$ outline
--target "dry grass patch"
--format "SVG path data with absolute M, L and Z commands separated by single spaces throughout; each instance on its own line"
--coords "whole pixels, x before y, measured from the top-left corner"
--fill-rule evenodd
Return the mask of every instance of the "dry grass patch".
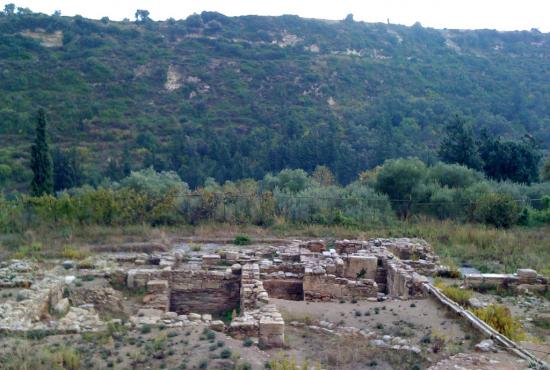
M 502 305 L 490 305 L 486 307 L 473 310 L 474 314 L 501 334 L 515 341 L 523 341 L 526 337 L 523 327 L 512 315 L 509 309 Z

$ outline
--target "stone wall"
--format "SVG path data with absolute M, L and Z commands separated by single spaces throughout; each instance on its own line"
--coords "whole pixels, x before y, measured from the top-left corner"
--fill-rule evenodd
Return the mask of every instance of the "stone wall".
M 148 280 L 170 280 L 172 273 L 170 268 L 163 269 L 145 268 L 138 269 L 132 269 L 128 270 L 126 280 L 126 284 L 128 288 L 132 290 L 146 289 Z
M 404 299 L 425 297 L 426 293 L 422 287 L 423 283 L 427 281 L 425 277 L 413 271 L 411 267 L 404 264 L 398 261 L 389 260 L 386 267 L 387 273 L 387 294 L 392 297 L 398 297 Z
M 305 300 L 317 300 L 326 301 L 343 298 L 349 299 L 356 298 L 356 299 L 372 297 L 377 297 L 378 291 L 378 286 L 374 280 L 368 279 L 351 280 L 324 273 L 324 271 L 318 271 L 310 269 L 306 269 L 303 281 L 303 287 Z
M 144 299 L 145 304 L 146 302 L 146 307 L 159 310 L 163 312 L 167 312 L 170 308 L 170 291 L 169 282 L 166 280 L 149 280 L 147 283 L 147 295 Z
M 241 298 L 240 304 L 241 312 L 244 312 L 260 308 L 265 304 L 269 302 L 268 293 L 266 292 L 260 279 L 260 270 L 258 264 L 245 264 L 242 268 L 240 299 Z
M 343 258 L 345 264 L 344 271 L 344 277 L 352 279 L 357 279 L 359 274 L 363 271 L 366 273 L 360 278 L 374 280 L 376 276 L 378 262 L 378 258 L 375 256 L 353 255 Z
M 174 270 L 171 276 L 170 305 L 170 310 L 180 314 L 192 312 L 198 312 L 220 314 L 234 309 L 239 306 L 240 290 L 240 276 L 227 271 L 181 270 Z
M 233 320 L 228 329 L 229 333 L 233 336 L 240 339 L 252 337 L 257 337 L 261 346 L 266 348 L 281 347 L 284 345 L 284 320 L 274 304 L 269 304 L 269 298 L 260 279 L 260 267 L 256 264 L 249 263 L 242 266 L 241 283 L 241 315 Z

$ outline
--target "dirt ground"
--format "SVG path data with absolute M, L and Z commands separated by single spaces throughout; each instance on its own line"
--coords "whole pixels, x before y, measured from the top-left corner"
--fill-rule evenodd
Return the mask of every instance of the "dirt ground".
M 287 324 L 286 337 L 290 355 L 302 360 L 307 359 L 319 362 L 323 367 L 338 369 L 361 369 L 367 367 L 382 369 L 394 369 L 425 368 L 441 359 L 460 352 L 468 351 L 480 340 L 475 332 L 464 326 L 451 314 L 447 312 L 430 299 L 404 301 L 398 300 L 391 300 L 380 302 L 360 301 L 356 303 L 346 302 L 314 302 L 274 300 L 285 318 L 285 322 L 297 321 L 307 323 L 305 327 L 295 327 Z M 409 351 L 378 348 L 368 344 L 370 339 L 359 336 L 352 337 L 328 335 L 309 330 L 307 325 L 319 325 L 320 322 L 332 322 L 338 327 L 354 327 L 374 334 L 374 338 L 397 337 L 406 340 L 410 346 L 417 346 L 422 351 L 418 354 Z
M 106 333 L 76 335 L 56 335 L 32 340 L 13 336 L 6 336 L 0 339 L 0 362 L 0 369 L 10 368 L 17 369 L 24 367 L 9 367 L 9 361 L 18 361 L 18 366 L 24 366 L 22 360 L 31 353 L 54 352 L 56 348 L 72 347 L 80 354 L 81 360 L 80 368 L 86 369 L 221 369 L 247 368 L 262 369 L 269 356 L 253 345 L 247 347 L 243 341 L 236 340 L 221 333 L 211 331 L 201 326 L 174 328 L 152 327 L 148 330 L 118 331 Z
M 520 343 L 526 349 L 532 351 L 533 354 L 549 363 L 550 361 L 550 300 L 538 295 L 516 295 L 506 291 L 489 291 L 484 293 L 476 292 L 475 295 L 481 302 L 489 304 L 500 304 L 509 308 L 513 316 L 522 324 L 526 334 L 526 339 Z

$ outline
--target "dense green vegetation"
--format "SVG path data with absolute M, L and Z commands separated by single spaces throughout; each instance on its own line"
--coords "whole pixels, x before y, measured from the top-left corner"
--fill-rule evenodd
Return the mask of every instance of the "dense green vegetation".
M 484 271 L 511 271 L 520 266 L 549 269 L 546 230 L 550 220 L 550 157 L 541 158 L 550 145 L 549 35 L 537 32 L 456 31 L 356 22 L 349 18 L 339 23 L 293 17 L 227 17 L 210 11 L 178 21 L 153 22 L 146 10 L 137 10 L 135 22 L 47 16 L 11 7 L 0 16 L 0 187 L 0 252 L 12 250 L 20 256 L 41 249 L 33 236 L 37 232 L 47 239 L 54 230 L 64 240 L 91 228 L 122 230 L 133 227 L 184 228 L 188 225 L 258 227 L 286 235 L 297 230 L 311 236 L 336 230 L 337 235 L 356 235 L 370 229 L 378 235 L 425 237 L 442 257 L 477 266 Z M 235 235 L 241 244 L 247 236 Z
M 390 158 L 414 156 L 431 165 L 437 162 L 439 143 L 457 113 L 470 123 L 476 142 L 485 130 L 492 141 L 490 146 L 478 147 L 486 166 L 478 168 L 496 179 L 503 178 L 488 167 L 504 153 L 523 153 L 521 147 L 510 148 L 508 140 L 517 140 L 527 134 L 545 150 L 550 147 L 550 35 L 536 31 L 517 32 L 438 30 L 415 25 L 411 27 L 351 21 L 328 22 L 291 16 L 271 17 L 227 17 L 210 11 L 181 20 L 152 21 L 144 9 L 136 13 L 136 23 L 34 14 L 27 9 L 11 8 L 0 17 L 0 182 L 5 194 L 16 190 L 27 192 L 31 183 L 30 146 L 34 136 L 37 107 L 44 107 L 48 114 L 56 190 L 85 184 L 100 185 L 105 177 L 118 182 L 135 170 L 151 167 L 158 171 L 174 171 L 193 189 L 212 176 L 218 183 L 245 178 L 262 179 L 268 172 L 276 173 L 285 168 L 301 168 L 310 174 L 319 165 L 327 166 L 340 184 L 352 184 L 359 172 L 374 168 Z M 372 192 L 354 184 L 337 190 L 354 198 L 361 191 Z M 457 196 L 454 187 L 430 193 L 429 198 Z M 538 179 L 520 174 L 512 180 L 530 183 Z M 515 193 L 519 185 L 493 184 L 497 188 L 513 187 Z M 382 207 L 375 218 L 386 214 Z M 409 212 L 409 203 L 400 212 Z
M 96 188 L 86 186 L 62 192 L 55 196 L 45 195 L 38 197 L 21 196 L 0 200 L 0 233 L 18 233 L 42 227 L 77 227 L 89 225 L 121 226 L 138 224 L 167 225 L 197 224 L 206 222 L 243 223 L 267 226 L 282 222 L 305 224 L 338 225 L 353 227 L 364 225 L 377 226 L 391 226 L 402 220 L 425 218 L 463 222 L 476 222 L 506 228 L 517 224 L 526 225 L 550 223 L 550 182 L 527 185 L 487 180 L 482 173 L 458 165 L 440 164 L 428 166 L 418 159 L 388 160 L 372 171 L 362 173 L 358 180 L 344 187 L 319 182 L 319 173 L 329 173 L 327 168 L 315 170 L 317 177 L 308 175 L 304 170 L 284 170 L 275 175 L 267 174 L 260 182 L 250 179 L 234 182 L 228 181 L 221 185 L 211 178 L 207 179 L 204 186 L 193 190 L 174 172 L 157 172 L 151 168 L 135 172 L 118 182 L 108 183 Z
M 41 108 L 38 113 L 38 120 L 35 141 L 31 149 L 31 168 L 33 172 L 33 178 L 31 182 L 31 186 L 32 194 L 36 196 L 53 193 L 54 186 L 53 175 L 53 166 L 48 144 L 47 137 L 45 111 Z

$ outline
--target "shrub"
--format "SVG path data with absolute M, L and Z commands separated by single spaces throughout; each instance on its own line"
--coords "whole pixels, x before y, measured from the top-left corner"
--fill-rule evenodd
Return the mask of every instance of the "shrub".
M 191 247 L 191 251 L 196 252 L 197 252 L 201 251 L 202 247 L 199 245 L 192 245 Z
M 236 366 L 236 370 L 252 370 L 252 365 L 249 363 L 247 362 L 242 363 L 244 364 L 240 364 Z
M 215 339 L 216 335 L 215 332 L 210 330 L 206 334 L 206 338 L 211 341 Z
M 226 348 L 221 351 L 220 356 L 223 359 L 227 359 L 231 357 L 232 353 L 230 349 Z
M 485 322 L 498 332 L 512 340 L 519 341 L 525 339 L 525 333 L 521 324 L 517 320 L 513 318 L 509 309 L 502 305 L 490 305 L 484 308 L 474 309 L 473 311 L 476 316 Z
M 80 363 L 81 361 L 80 356 L 74 349 L 70 348 L 62 348 L 53 354 L 56 363 L 60 364 L 63 369 L 70 370 L 76 370 L 80 369 Z
M 88 253 L 87 252 L 77 248 L 77 247 L 69 245 L 68 245 L 64 247 L 62 254 L 63 258 L 67 259 L 76 260 L 81 260 L 85 259 L 88 255 Z
M 375 185 L 375 189 L 379 192 L 386 194 L 393 200 L 399 200 L 393 204 L 402 217 L 407 217 L 410 209 L 410 202 L 404 200 L 412 200 L 415 191 L 425 178 L 427 173 L 426 165 L 421 161 L 417 159 L 399 159 L 395 160 L 390 160 L 386 161 L 378 173 Z
M 243 340 L 243 345 L 246 347 L 251 347 L 254 343 L 252 339 L 251 338 L 247 338 Z
M 14 256 L 16 259 L 33 258 L 39 259 L 43 257 L 43 255 L 42 248 L 43 250 L 42 244 L 37 242 L 33 242 L 30 246 L 21 246 L 17 251 Z
M 509 195 L 490 193 L 482 196 L 477 200 L 473 216 L 475 221 L 492 225 L 498 228 L 507 228 L 512 226 L 517 223 L 520 215 L 520 208 L 516 201 Z
M 305 171 L 301 169 L 284 169 L 275 176 L 268 174 L 265 176 L 262 182 L 262 189 L 272 191 L 276 189 L 283 191 L 288 191 L 291 193 L 296 193 L 301 191 L 312 185 L 313 181 L 309 177 Z
M 140 331 L 143 335 L 144 334 L 150 333 L 152 329 L 150 325 L 146 324 L 142 326 L 141 326 Z
M 428 169 L 428 179 L 437 183 L 442 187 L 455 188 L 465 188 L 479 182 L 484 179 L 484 175 L 481 173 L 467 167 L 457 164 L 450 164 L 440 163 Z
M 251 238 L 246 235 L 238 235 L 234 238 L 233 243 L 233 244 L 238 245 L 247 245 L 251 244 Z
M 276 359 L 269 362 L 267 368 L 274 370 L 296 370 L 309 369 L 313 368 L 316 369 L 320 369 L 320 366 L 312 367 L 306 360 L 299 365 L 294 358 L 288 359 L 290 358 L 283 358 L 281 359 Z

